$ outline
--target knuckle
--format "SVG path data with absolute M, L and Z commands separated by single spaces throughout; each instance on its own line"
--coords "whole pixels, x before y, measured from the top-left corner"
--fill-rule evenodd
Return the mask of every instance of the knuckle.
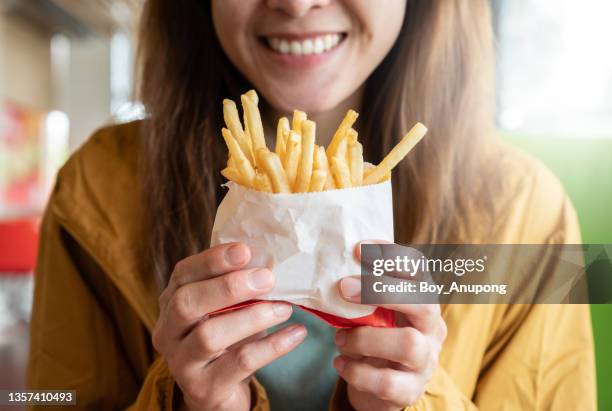
M 353 351 L 367 355 L 370 346 L 367 342 L 368 331 L 366 327 L 358 327 L 353 330 L 347 332 L 347 345 L 351 346 Z
M 402 340 L 405 345 L 411 345 L 418 341 L 420 334 L 420 332 L 414 328 L 410 327 L 404 327 L 402 333 Z
M 424 387 L 418 388 L 412 387 L 406 391 L 406 400 L 409 406 L 412 406 L 417 403 L 417 402 L 423 394 L 424 392 Z
M 169 304 L 170 308 L 174 314 L 181 320 L 187 321 L 191 319 L 191 310 L 192 300 L 190 293 L 183 288 L 179 288 L 174 294 L 171 298 Z
M 269 304 L 258 304 L 253 307 L 252 316 L 252 321 L 258 324 L 263 323 L 267 323 L 273 315 L 272 306 Z
M 359 390 L 364 390 L 359 383 L 360 378 L 360 374 L 358 369 L 353 361 L 348 361 L 342 373 L 344 378 L 350 383 L 355 386 Z
M 284 339 L 278 336 L 275 336 L 268 342 L 274 357 L 276 357 L 282 354 L 286 351 L 287 351 L 288 347 Z
M 237 275 L 228 274 L 228 275 L 223 276 L 222 285 L 223 293 L 229 298 L 234 299 L 238 299 L 241 295 L 241 282 Z
M 236 353 L 236 362 L 238 369 L 245 373 L 250 374 L 256 370 L 256 356 L 248 346 L 249 345 L 245 345 L 240 348 Z
M 163 351 L 164 343 L 163 333 L 161 327 L 158 322 L 153 330 L 151 338 L 152 338 L 152 342 L 153 346 L 157 352 L 161 353 Z
M 158 305 L 160 309 L 160 311 L 162 311 L 166 304 L 168 299 L 168 288 L 165 288 L 160 294 L 158 298 Z
M 177 285 L 180 285 L 180 278 L 183 276 L 186 271 L 186 264 L 184 260 L 180 260 L 174 265 L 170 279 L 170 282 Z
M 404 361 L 410 361 L 415 354 L 417 348 L 417 344 L 419 344 L 418 331 L 410 327 L 408 327 L 403 330 L 401 340 L 402 347 L 401 354 L 401 359 Z
M 381 370 L 380 375 L 378 379 L 377 390 L 377 394 L 381 399 L 389 401 L 393 400 L 397 395 L 400 390 L 400 387 L 398 387 L 398 381 L 393 374 L 388 371 L 390 370 Z
M 208 321 L 204 321 L 197 327 L 196 334 L 197 343 L 202 351 L 206 353 L 215 353 L 223 350 L 224 347 L 220 347 L 219 341 L 215 327 Z
M 426 318 L 430 318 L 436 315 L 437 314 L 437 310 L 439 310 L 439 306 L 435 304 L 423 304 L 421 309 L 422 309 L 423 314 Z

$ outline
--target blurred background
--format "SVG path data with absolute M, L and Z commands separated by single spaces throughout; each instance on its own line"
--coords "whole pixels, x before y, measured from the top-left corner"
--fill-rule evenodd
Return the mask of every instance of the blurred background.
M 143 118 L 143 108 L 133 97 L 133 78 L 134 32 L 141 0 L 0 0 L 0 389 L 23 388 L 38 224 L 57 171 L 69 155 L 97 128 L 105 124 Z M 605 0 L 493 0 L 498 56 L 498 104 L 497 123 L 503 139 L 542 159 L 563 182 L 578 211 L 584 243 L 612 243 L 612 48 L 608 46 L 612 35 L 612 2 Z M 592 305 L 597 354 L 599 405 L 600 410 L 612 410 L 612 350 L 612 305 Z

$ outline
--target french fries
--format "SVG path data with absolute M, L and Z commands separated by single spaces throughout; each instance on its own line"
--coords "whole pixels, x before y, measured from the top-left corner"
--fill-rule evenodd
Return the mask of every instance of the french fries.
M 272 153 L 265 148 L 258 149 L 258 161 L 269 178 L 273 192 L 276 193 L 287 193 L 291 192 L 286 174 L 283 168 L 279 157 L 276 153 Z
M 226 99 L 223 102 L 224 120 L 226 125 L 239 144 L 243 152 L 252 163 L 254 163 L 253 155 L 250 138 L 243 129 L 240 121 L 236 105 L 232 100 Z
M 349 165 L 351 178 L 351 182 L 352 186 L 361 186 L 363 182 L 364 165 L 363 154 L 363 148 L 361 144 L 357 140 L 349 145 L 348 153 L 349 159 Z
M 326 177 L 324 187 L 327 191 L 335 188 L 334 180 L 330 173 L 329 164 L 327 156 L 324 147 L 318 146 L 316 148 L 313 167 L 315 171 L 320 171 L 324 172 Z
M 266 148 L 265 138 L 260 113 L 253 97 L 248 95 L 243 95 L 241 99 L 245 116 L 245 119 L 251 139 L 251 144 L 253 152 L 257 152 L 258 149 L 262 148 Z M 255 158 L 255 166 L 257 162 Z
M 237 170 L 240 174 L 244 182 L 248 184 L 251 184 L 255 176 L 255 171 L 252 164 L 243 152 L 236 140 L 229 130 L 225 128 L 222 129 L 222 134 Z
M 351 183 L 350 171 L 348 167 L 344 158 L 336 157 L 335 156 L 331 158 L 331 170 L 335 180 L 336 186 L 339 188 L 348 188 L 352 186 Z
M 301 156 L 294 189 L 295 192 L 304 192 L 308 191 L 310 185 L 313 167 L 314 151 L 316 124 L 309 120 L 304 120 L 301 124 L 302 133 Z
M 373 184 L 381 181 L 385 179 L 387 173 L 391 172 L 391 171 L 425 135 L 428 130 L 423 124 L 417 123 L 402 139 L 387 155 L 364 179 L 364 185 Z
M 318 192 L 322 191 L 325 187 L 325 185 L 327 178 L 327 174 L 325 171 L 319 170 L 314 170 L 312 176 L 309 189 L 310 192 Z
M 277 134 L 276 138 L 275 151 L 277 155 L 282 159 L 284 155 L 286 150 L 286 138 L 290 130 L 289 122 L 286 117 L 282 117 L 279 121 L 277 127 Z
M 288 180 L 290 187 L 294 187 L 296 179 L 300 156 L 300 135 L 292 130 L 290 130 L 286 145 L 286 151 L 285 156 L 283 160 L 283 166 L 285 170 Z
M 228 150 L 227 166 L 220 172 L 224 177 L 242 186 L 264 192 L 279 194 L 317 192 L 376 184 L 390 179 L 392 170 L 427 133 L 427 128 L 418 122 L 385 157 L 377 166 L 365 162 L 363 156 L 363 146 L 358 140 L 358 134 L 353 126 L 359 114 L 350 109 L 335 132 L 327 148 L 316 144 L 316 125 L 303 111 L 295 110 L 291 121 L 285 117 L 278 120 L 274 150 L 268 149 L 258 104 L 259 98 L 253 89 L 241 96 L 241 103 L 243 111 L 243 122 L 241 123 L 237 107 L 234 101 L 227 99 L 223 101 L 223 114 L 226 128 L 222 128 L 221 133 Z

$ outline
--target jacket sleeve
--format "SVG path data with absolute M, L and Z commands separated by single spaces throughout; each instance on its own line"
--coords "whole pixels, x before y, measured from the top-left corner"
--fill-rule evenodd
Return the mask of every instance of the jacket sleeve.
M 71 252 L 69 236 L 58 223 L 51 212 L 47 211 L 41 227 L 39 252 L 36 272 L 33 310 L 31 323 L 30 350 L 27 378 L 28 389 L 52 389 L 75 390 L 78 409 L 88 410 L 113 409 L 154 410 L 170 409 L 174 384 L 163 362 L 158 359 L 153 362 L 143 383 L 136 376 L 121 345 L 113 319 L 94 291 L 88 274 L 78 267 Z

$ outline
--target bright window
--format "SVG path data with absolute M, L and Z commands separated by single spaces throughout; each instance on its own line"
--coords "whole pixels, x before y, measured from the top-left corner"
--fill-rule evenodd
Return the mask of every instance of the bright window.
M 503 130 L 533 135 L 546 135 L 580 137 L 612 137 L 612 0 L 499 0 L 494 3 L 497 9 L 498 53 L 498 123 Z

